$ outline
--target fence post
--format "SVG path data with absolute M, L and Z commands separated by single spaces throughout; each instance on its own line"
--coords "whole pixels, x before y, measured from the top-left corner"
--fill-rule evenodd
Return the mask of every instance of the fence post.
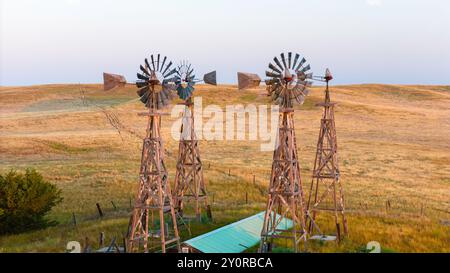
M 338 244 L 341 240 L 341 239 L 340 224 L 338 223 L 336 224 L 337 232 L 337 239 L 336 237 Z
M 75 213 L 73 211 L 72 216 L 72 221 L 74 226 L 77 227 L 77 222 Z
M 114 202 L 111 200 L 111 203 L 115 211 L 116 209 L 117 211 L 117 208 Z
M 96 206 L 100 217 L 103 217 L 103 213 L 99 203 L 96 203 Z
M 89 253 L 91 252 L 91 248 L 89 240 L 89 239 L 86 235 L 85 240 L 85 246 L 83 250 L 83 253 Z
M 207 216 L 210 221 L 211 221 L 213 216 L 212 215 L 211 206 L 209 205 L 207 205 Z M 189 229 L 190 231 L 190 227 L 189 225 Z
M 123 244 L 123 253 L 127 253 L 127 238 L 125 237 L 122 238 Z
M 99 238 L 99 248 L 102 248 L 104 244 L 105 236 L 104 232 L 101 232 Z

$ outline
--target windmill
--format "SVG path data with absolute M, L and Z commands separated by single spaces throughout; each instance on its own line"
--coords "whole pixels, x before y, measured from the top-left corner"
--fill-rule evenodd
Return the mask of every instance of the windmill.
M 277 143 L 274 152 L 267 204 L 263 227 L 261 233 L 261 239 L 260 252 L 270 252 L 275 239 L 280 238 L 292 240 L 294 251 L 298 252 L 298 247 L 301 242 L 306 242 L 307 232 L 305 224 L 305 200 L 300 173 L 300 166 L 298 158 L 294 124 L 294 103 L 302 104 L 309 93 L 308 87 L 312 85 L 312 73 L 308 73 L 311 65 L 306 65 L 305 58 L 300 59 L 300 55 L 296 53 L 293 59 L 293 53 L 280 54 L 281 63 L 277 56 L 273 58 L 274 63 L 269 63 L 269 70 L 265 72 L 268 79 L 265 81 L 269 95 L 274 103 L 280 106 Z M 238 72 L 238 88 L 242 89 L 259 86 L 261 79 L 255 74 Z
M 139 188 L 136 195 L 134 207 L 130 222 L 127 244 L 127 251 L 132 252 L 140 251 L 142 246 L 144 252 L 155 249 L 160 245 L 163 253 L 167 251 L 169 245 L 175 244 L 180 251 L 180 243 L 176 218 L 168 175 L 164 160 L 163 145 L 160 130 L 162 113 L 158 111 L 168 104 L 172 98 L 171 93 L 174 87 L 176 68 L 172 66 L 172 62 L 167 62 L 167 57 L 161 58 L 159 53 L 156 57 L 151 54 L 151 65 L 146 57 L 144 65 L 140 65 L 140 71 L 137 75 L 138 80 L 135 84 L 139 88 L 137 92 L 141 102 L 148 108 L 147 112 L 139 113 L 140 116 L 148 116 L 146 134 L 143 143 L 139 181 Z M 125 84 L 125 77 L 118 75 L 104 73 L 105 85 L 106 90 Z
M 178 95 L 183 101 L 182 105 L 185 105 L 180 132 L 180 137 L 173 196 L 175 208 L 182 217 L 185 204 L 194 201 L 194 208 L 197 220 L 200 220 L 201 214 L 201 209 L 202 205 L 205 207 L 209 217 L 212 215 L 207 200 L 207 193 L 204 180 L 202 162 L 200 156 L 199 145 L 194 128 L 194 109 L 192 99 L 195 84 L 201 80 L 195 79 L 194 70 L 190 63 L 183 61 L 177 68 L 175 78 L 176 90 Z M 216 71 L 204 74 L 203 81 L 208 84 L 216 85 Z
M 309 194 L 307 207 L 312 216 L 308 221 L 308 230 L 310 234 L 319 233 L 317 236 L 320 240 L 323 236 L 322 232 L 318 229 L 314 229 L 316 217 L 319 212 L 324 213 L 332 213 L 334 217 L 336 230 L 336 240 L 339 242 L 341 238 L 341 224 L 344 230 L 344 234 L 348 233 L 345 215 L 344 194 L 342 184 L 340 180 L 340 175 L 338 163 L 337 144 L 336 132 L 334 114 L 334 107 L 336 103 L 331 101 L 329 89 L 329 83 L 333 78 L 328 68 L 326 69 L 325 76 L 315 78 L 326 83 L 325 96 L 324 101 L 315 105 L 319 106 L 323 106 L 323 115 L 321 121 L 321 125 L 318 140 L 314 166 Z

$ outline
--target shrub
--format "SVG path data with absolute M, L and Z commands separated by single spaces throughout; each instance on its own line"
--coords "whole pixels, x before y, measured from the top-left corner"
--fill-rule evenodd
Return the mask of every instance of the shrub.
M 2 176 L 0 173 L 0 234 L 13 233 L 17 233 L 29 230 L 41 228 L 45 227 L 56 222 L 48 221 L 45 217 L 48 212 L 56 205 L 62 201 L 61 192 L 56 186 L 44 180 L 41 174 L 33 169 L 27 169 L 24 174 L 12 170 Z

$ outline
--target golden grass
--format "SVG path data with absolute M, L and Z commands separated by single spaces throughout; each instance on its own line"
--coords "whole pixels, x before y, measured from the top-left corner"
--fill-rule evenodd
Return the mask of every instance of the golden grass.
M 408 252 L 450 252 L 450 229 L 448 225 L 450 206 L 450 86 L 431 86 L 371 85 L 332 86 L 332 98 L 339 103 L 336 113 L 340 165 L 347 203 L 350 235 L 342 245 L 328 244 L 311 244 L 311 251 L 323 252 L 344 251 L 361 251 L 369 240 L 379 241 L 385 250 Z M 128 222 L 129 200 L 134 195 L 137 185 L 141 140 L 125 132 L 120 135 L 110 126 L 102 112 L 94 107 L 82 107 L 79 85 L 43 85 L 24 87 L 0 87 L 0 171 L 4 172 L 12 168 L 34 167 L 62 189 L 65 201 L 52 211 L 51 217 L 61 222 L 58 226 L 39 231 L 0 237 L 0 252 L 64 251 L 66 243 L 71 240 L 84 241 L 86 236 L 94 243 L 100 231 L 105 231 L 108 238 L 122 236 Z M 272 156 L 272 152 L 261 152 L 259 141 L 203 141 L 200 145 L 210 199 L 214 196 L 213 210 L 215 222 L 204 225 L 193 224 L 193 233 L 198 234 L 255 213 L 264 209 Z M 317 87 L 296 114 L 296 131 L 305 190 L 309 187 L 321 112 L 320 108 L 313 106 L 323 97 L 322 88 Z M 89 101 L 110 101 L 124 125 L 140 133 L 144 131 L 145 119 L 135 114 L 144 108 L 136 99 L 134 86 L 104 92 L 100 85 L 81 85 Z M 199 85 L 195 95 L 203 97 L 203 105 L 216 104 L 222 107 L 229 104 L 268 103 L 263 88 L 240 92 L 232 85 L 214 87 Z M 168 117 L 163 120 L 163 134 L 170 179 L 174 177 L 177 143 L 170 136 L 170 128 L 174 119 Z M 107 214 L 106 220 L 96 219 L 95 202 L 100 202 Z M 78 228 L 74 229 L 71 223 L 73 211 L 78 219 Z M 330 219 L 322 219 L 324 229 L 331 228 Z M 386 200 L 391 201 L 391 210 L 385 211 Z M 111 200 L 120 208 L 116 211 L 112 210 Z M 249 204 L 244 201 L 245 192 L 248 192 Z M 58 109 L 63 102 L 67 109 Z

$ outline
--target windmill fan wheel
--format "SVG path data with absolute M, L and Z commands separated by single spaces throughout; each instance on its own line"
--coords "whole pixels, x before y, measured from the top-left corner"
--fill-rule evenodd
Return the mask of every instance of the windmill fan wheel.
M 173 98 L 171 91 L 175 88 L 171 82 L 174 82 L 174 75 L 177 71 L 176 68 L 171 69 L 172 63 L 171 61 L 167 63 L 167 57 L 162 58 L 158 53 L 156 58 L 151 54 L 151 64 L 146 57 L 144 65 L 140 65 L 140 73 L 137 73 L 136 87 L 140 88 L 137 92 L 138 95 L 147 108 L 156 109 L 160 109 L 169 104 L 170 100 Z
M 194 90 L 195 81 L 194 80 L 195 76 L 193 73 L 194 69 L 192 67 L 188 62 L 184 61 L 177 67 L 177 69 L 175 77 L 175 82 L 177 93 L 180 98 L 184 100 L 186 100 L 190 98 Z
M 303 104 L 305 98 L 309 93 L 309 88 L 312 84 L 312 73 L 307 73 L 311 69 L 309 63 L 307 66 L 305 58 L 300 59 L 300 56 L 297 52 L 293 58 L 292 52 L 288 52 L 287 57 L 285 53 L 281 53 L 279 58 L 274 56 L 273 61 L 274 63 L 270 62 L 268 66 L 269 70 L 266 71 L 266 76 L 269 78 L 266 82 L 268 92 L 274 102 L 283 108 L 292 108 L 295 102 L 299 104 Z

